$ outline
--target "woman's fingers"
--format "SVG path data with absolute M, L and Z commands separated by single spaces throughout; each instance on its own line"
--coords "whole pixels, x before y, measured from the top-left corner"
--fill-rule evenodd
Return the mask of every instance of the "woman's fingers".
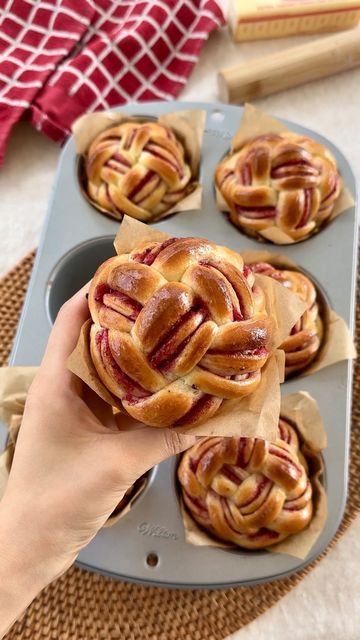
M 118 427 L 113 411 L 112 407 L 103 400 L 91 389 L 87 385 L 83 384 L 83 387 L 81 392 L 81 396 L 83 400 L 87 406 L 100 423 L 105 427 L 114 431 L 118 431 Z
M 179 434 L 173 430 L 164 428 L 154 428 L 138 425 L 136 429 L 128 429 L 126 426 L 124 431 L 120 426 L 125 416 L 119 416 L 118 420 L 120 432 L 117 441 L 117 446 L 119 453 L 119 460 L 126 464 L 128 472 L 133 479 L 133 481 L 146 471 L 167 458 L 176 455 L 194 445 L 196 441 L 195 436 L 190 436 Z
M 64 370 L 66 371 L 66 360 L 75 347 L 78 340 L 81 328 L 83 324 L 89 316 L 89 310 L 86 296 L 89 286 L 89 282 L 61 307 L 50 335 L 48 343 L 42 363 L 46 368 L 48 374 L 61 375 Z

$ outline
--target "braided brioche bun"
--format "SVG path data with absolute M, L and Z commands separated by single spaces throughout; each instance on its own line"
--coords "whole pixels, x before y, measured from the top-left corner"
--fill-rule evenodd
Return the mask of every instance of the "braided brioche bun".
M 85 163 L 87 193 L 94 205 L 120 220 L 124 214 L 144 222 L 148 222 L 157 218 L 170 209 L 187 195 L 192 189 L 193 184 L 191 170 L 185 159 L 185 152 L 183 146 L 170 128 L 156 122 L 127 122 L 105 130 L 94 139 L 87 153 Z
M 342 183 L 337 170 L 336 160 L 325 146 L 310 138 L 294 133 L 261 135 L 250 141 L 239 150 L 226 156 L 217 167 L 215 174 L 216 185 L 229 208 L 231 221 L 249 235 L 261 238 L 261 232 L 275 226 L 295 242 L 306 239 L 314 233 L 329 219 L 342 187 Z
M 197 425 L 214 415 L 224 400 L 243 397 L 256 390 L 261 378 L 261 370 L 268 357 L 272 322 L 266 313 L 264 294 L 254 282 L 254 276 L 239 254 L 201 238 L 171 238 L 163 242 L 147 242 L 129 253 L 111 258 L 99 267 L 92 281 L 89 292 L 89 306 L 93 323 L 90 334 L 90 347 L 92 359 L 100 379 L 112 394 L 120 400 L 125 410 L 134 418 L 146 424 L 158 427 Z
M 307 309 L 292 329 L 290 335 L 279 348 L 285 350 L 285 375 L 288 376 L 299 372 L 303 370 L 313 361 L 317 354 L 321 345 L 323 334 L 323 323 L 318 306 L 316 288 L 309 278 L 301 272 L 276 268 L 268 263 L 254 263 L 249 265 L 253 272 L 268 276 L 272 278 L 293 292 L 303 301 L 307 304 Z
M 230 437 L 210 437 L 202 439 L 183 454 L 178 469 L 178 476 L 183 500 L 189 513 L 197 523 L 215 537 L 248 549 L 259 549 L 271 546 L 304 529 L 312 518 L 312 487 L 307 474 L 307 464 L 300 451 L 298 437 L 293 427 L 284 419 L 279 420 L 277 441 L 271 442 L 256 438 Z

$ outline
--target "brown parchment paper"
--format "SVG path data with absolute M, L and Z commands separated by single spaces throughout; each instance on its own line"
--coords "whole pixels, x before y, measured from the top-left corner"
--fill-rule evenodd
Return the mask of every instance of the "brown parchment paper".
M 11 468 L 17 437 L 22 421 L 26 398 L 31 384 L 38 369 L 37 367 L 2 367 L 0 370 L 0 418 L 7 426 L 9 435 L 7 444 L 5 449 L 0 456 L 0 501 L 5 493 L 6 486 Z M 112 526 L 129 512 L 138 496 L 142 493 L 148 482 L 148 477 L 145 475 L 135 482 L 136 489 L 124 507 L 120 510 L 111 515 L 103 526 L 108 527 Z
M 261 135 L 265 135 L 271 133 L 282 133 L 292 131 L 288 127 L 278 120 L 270 116 L 260 109 L 250 104 L 245 104 L 243 115 L 239 127 L 232 140 L 231 145 L 231 152 L 236 152 L 247 142 L 251 139 Z M 261 231 L 257 231 L 257 234 L 269 241 L 279 245 L 292 244 L 299 241 L 296 241 L 278 227 L 274 226 Z M 342 190 L 334 206 L 334 208 L 327 222 L 331 221 L 354 205 L 354 200 L 348 188 L 343 184 Z M 216 200 L 218 208 L 223 211 L 229 211 L 229 207 L 215 184 Z
M 5 493 L 6 486 L 11 468 L 14 454 L 17 436 L 21 425 L 22 415 L 14 415 L 10 419 L 8 426 L 8 432 L 9 432 L 7 444 L 5 449 L 0 456 L 0 501 Z
M 327 445 L 327 436 L 316 401 L 305 390 L 281 398 L 281 416 L 297 427 L 303 443 L 301 448 L 309 466 L 309 474 L 313 489 L 313 504 L 314 508 L 312 520 L 304 530 L 287 538 L 278 544 L 268 547 L 267 552 L 285 553 L 305 560 L 324 527 L 327 517 L 327 496 L 320 479 L 323 471 L 322 451 Z M 227 544 L 212 537 L 199 527 L 191 517 L 180 498 L 180 506 L 185 532 L 185 538 L 188 543 L 197 546 L 210 546 L 227 549 L 241 548 L 231 544 Z M 247 553 L 253 553 L 250 549 Z
M 168 210 L 156 218 L 157 221 L 174 213 L 200 209 L 202 199 L 202 187 L 198 182 L 202 143 L 206 117 L 206 112 L 202 110 L 192 109 L 163 114 L 156 121 L 172 129 L 185 148 L 187 160 L 192 171 L 192 182 L 189 187 L 190 191 L 185 197 Z M 72 126 L 76 149 L 79 155 L 84 156 L 95 137 L 106 129 L 128 121 L 153 120 L 151 116 L 132 117 L 127 114 L 119 112 L 103 111 L 83 115 L 74 122 Z M 108 215 L 119 219 L 119 216 L 113 215 L 108 211 L 103 209 L 91 199 L 84 188 L 83 194 L 93 205 Z
M 263 369 L 260 385 L 254 393 L 241 399 L 224 401 L 217 413 L 203 424 L 196 427 L 175 427 L 176 432 L 198 435 L 220 435 L 224 436 L 237 435 L 266 437 L 270 439 L 275 438 L 280 405 L 280 390 L 279 385 L 284 375 L 284 353 L 275 350 L 283 341 L 295 323 L 307 307 L 299 298 L 267 276 L 259 276 L 256 281 L 264 288 L 267 310 L 274 319 L 274 329 L 270 346 L 274 351 Z M 120 409 L 121 405 L 105 388 L 98 377 L 89 352 L 89 334 L 91 321 L 87 321 L 83 327 L 77 346 L 68 361 L 68 367 L 100 396 L 106 402 Z M 165 241 L 168 235 L 125 215 L 113 244 L 118 254 L 128 253 L 143 242 Z
M 13 415 L 18 415 L 22 416 L 24 409 L 26 397 L 38 367 L 0 367 L 0 417 L 6 425 L 10 425 L 11 420 Z
M 318 353 L 314 361 L 305 369 L 297 374 L 296 377 L 301 377 L 312 374 L 324 368 L 341 361 L 356 358 L 357 352 L 352 335 L 346 321 L 327 305 L 325 300 L 321 296 L 320 301 L 320 312 L 324 325 L 324 336 Z M 274 266 L 291 270 L 297 270 L 301 271 L 296 263 L 286 256 L 266 250 L 248 250 L 240 252 L 246 264 L 250 264 L 256 262 L 266 262 Z
M 38 367 L 2 367 L 0 370 L 0 418 L 8 428 L 9 436 L 6 448 L 0 456 L 0 500 L 4 494 L 12 462 L 17 435 L 20 427 L 25 405 L 27 394 Z

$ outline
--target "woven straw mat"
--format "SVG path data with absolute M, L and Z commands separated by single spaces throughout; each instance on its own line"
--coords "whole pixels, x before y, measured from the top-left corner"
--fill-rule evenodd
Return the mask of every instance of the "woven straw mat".
M 343 521 L 335 537 L 323 554 L 303 570 L 292 576 L 268 584 L 219 590 L 169 590 L 164 588 L 148 587 L 120 582 L 73 567 L 42 592 L 8 634 L 5 640 L 114 640 L 221 640 L 250 622 L 274 604 L 302 580 L 338 541 L 360 510 L 360 367 L 357 363 L 354 379 L 354 405 L 352 421 L 352 445 L 348 502 Z M 0 364 L 6 363 L 15 333 L 35 254 L 31 253 L 13 268 L 0 282 Z M 360 329 L 360 299 L 357 303 L 357 336 Z

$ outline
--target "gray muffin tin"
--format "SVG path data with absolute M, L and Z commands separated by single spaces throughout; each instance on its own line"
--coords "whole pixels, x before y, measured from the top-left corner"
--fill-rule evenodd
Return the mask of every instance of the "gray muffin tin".
M 339 526 L 345 506 L 347 486 L 351 405 L 352 362 L 342 362 L 308 377 L 293 379 L 282 386 L 283 394 L 305 389 L 317 399 L 328 435 L 328 446 L 324 454 L 326 487 L 328 496 L 329 512 L 325 528 L 305 561 L 287 555 L 264 551 L 227 550 L 208 547 L 196 547 L 186 543 L 179 509 L 175 478 L 176 459 L 169 460 L 159 465 L 151 472 L 148 486 L 135 503 L 130 512 L 111 528 L 101 530 L 96 537 L 79 555 L 78 564 L 82 567 L 121 579 L 149 584 L 184 588 L 221 587 L 267 581 L 288 575 L 303 567 L 324 550 Z M 61 304 L 91 277 L 99 264 L 114 253 L 112 243 L 119 223 L 102 215 L 86 201 L 80 191 L 77 176 L 77 158 L 73 139 L 70 139 L 62 151 L 45 225 L 11 358 L 11 365 L 36 365 L 40 363 L 53 321 Z M 202 108 L 208 113 L 202 150 L 201 179 L 204 189 L 202 210 L 174 215 L 156 224 L 158 228 L 174 236 L 203 236 L 237 250 L 262 248 L 259 243 L 244 236 L 216 208 L 213 185 L 213 174 L 217 163 L 229 148 L 231 139 L 238 126 L 243 111 L 240 107 L 212 104 L 174 102 L 129 105 L 120 109 L 131 115 L 157 116 L 165 112 L 181 109 Z M 267 244 L 266 248 L 289 256 L 314 277 L 333 308 L 342 315 L 353 330 L 355 287 L 357 235 L 356 213 L 354 207 L 307 241 L 291 246 L 280 247 Z M 293 130 L 310 135 L 327 145 L 334 154 L 345 182 L 355 197 L 355 180 L 351 168 L 339 149 L 320 135 L 301 126 L 286 122 Z M 7 430 L 0 425 L 0 444 L 5 444 Z

